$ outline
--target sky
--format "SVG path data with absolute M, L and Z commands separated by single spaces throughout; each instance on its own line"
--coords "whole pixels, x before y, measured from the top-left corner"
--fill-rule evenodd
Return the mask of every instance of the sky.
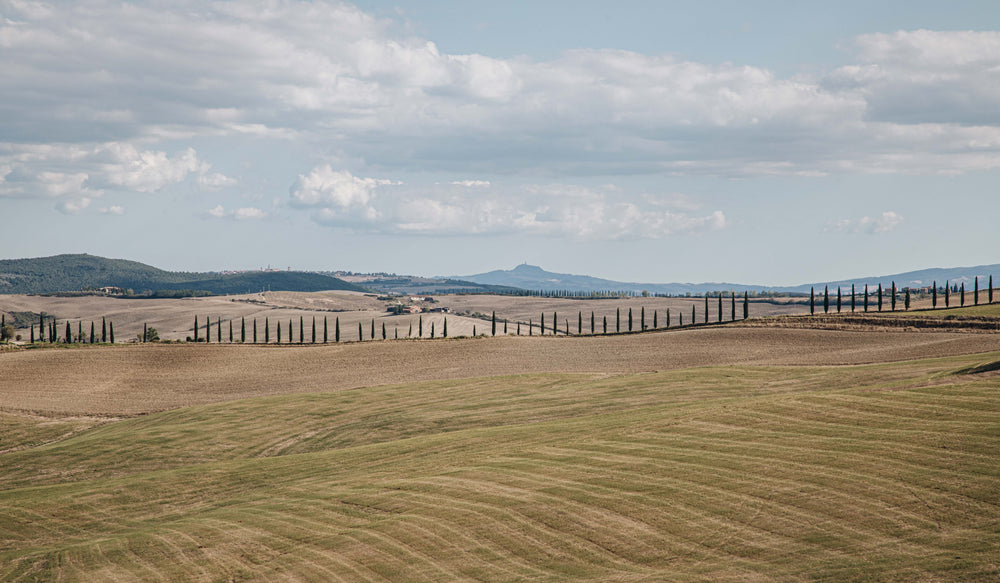
M 566 1 L 504 2 L 473 0 L 382 1 L 110 1 L 40 2 L 0 1 L 0 259 L 81 253 L 136 260 L 169 270 L 202 271 L 268 267 L 432 275 L 472 274 L 529 263 L 554 271 L 641 282 L 725 282 L 783 285 L 894 273 L 918 269 L 1000 263 L 1000 3 L 989 1 L 921 2 Z

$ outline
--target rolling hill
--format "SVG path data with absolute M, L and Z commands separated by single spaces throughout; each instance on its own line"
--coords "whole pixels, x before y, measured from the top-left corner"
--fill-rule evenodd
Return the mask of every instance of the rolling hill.
M 255 292 L 264 290 L 309 292 L 331 290 L 365 291 L 363 287 L 326 275 L 304 272 L 247 272 L 231 274 L 186 272 L 169 272 L 138 262 L 121 259 L 111 259 L 85 254 L 66 254 L 48 257 L 6 260 L 0 260 L 0 294 L 69 292 L 109 286 L 133 290 L 137 293 L 161 290 L 197 290 L 219 294 Z

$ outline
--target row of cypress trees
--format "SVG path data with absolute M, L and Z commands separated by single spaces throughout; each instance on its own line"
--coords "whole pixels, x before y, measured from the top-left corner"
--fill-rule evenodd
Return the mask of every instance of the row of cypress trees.
M 899 291 L 894 281 L 888 291 L 889 311 L 896 311 L 901 291 L 904 310 L 909 310 L 911 306 L 911 288 L 905 288 Z M 868 313 L 870 300 L 876 300 L 877 311 L 883 311 L 885 302 L 883 286 L 880 282 L 874 295 L 869 292 L 869 287 L 866 283 L 862 297 L 863 311 Z M 960 285 L 952 285 L 946 281 L 943 291 L 945 308 L 950 307 L 952 293 L 959 293 L 961 306 L 966 306 L 966 292 L 964 282 Z M 828 286 L 824 286 L 822 302 L 824 313 L 829 313 L 831 309 L 831 295 Z M 931 286 L 932 304 L 932 309 L 938 309 L 938 301 L 939 289 L 935 280 Z M 851 313 L 857 310 L 857 295 L 855 285 L 852 284 L 849 298 Z M 841 313 L 844 300 L 842 293 L 842 289 L 838 286 L 836 290 L 836 312 Z M 974 305 L 980 305 L 979 276 L 974 278 Z M 994 303 L 994 295 L 993 278 L 990 274 L 988 282 L 988 304 Z M 814 287 L 810 290 L 810 314 L 815 314 L 817 298 Z
M 92 344 L 99 343 L 115 343 L 115 338 L 113 322 L 102 316 L 102 324 L 99 338 L 97 335 L 95 322 L 91 321 L 90 326 L 89 337 L 85 335 L 82 321 L 77 321 L 77 332 L 74 336 L 70 320 L 66 321 L 63 335 L 59 337 L 58 323 L 55 317 L 47 320 L 44 314 L 40 314 L 37 329 L 33 323 L 30 327 L 30 342 L 33 344 L 37 342 L 42 343 L 77 343 L 82 344 L 87 343 Z

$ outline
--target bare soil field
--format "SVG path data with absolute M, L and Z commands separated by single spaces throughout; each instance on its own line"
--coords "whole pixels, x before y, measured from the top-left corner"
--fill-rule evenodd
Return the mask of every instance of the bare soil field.
M 38 349 L 0 353 L 0 410 L 66 415 L 133 415 L 196 404 L 267 395 L 327 391 L 404 382 L 546 372 L 625 374 L 719 365 L 837 365 L 875 363 L 996 351 L 1000 336 L 990 334 L 871 332 L 721 326 L 612 336 L 580 337 L 548 336 L 370 342 L 333 345 L 297 345 L 269 346 L 188 344 Z

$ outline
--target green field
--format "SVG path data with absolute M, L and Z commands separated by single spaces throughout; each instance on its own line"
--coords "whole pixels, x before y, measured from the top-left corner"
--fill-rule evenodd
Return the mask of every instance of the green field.
M 42 418 L 0 414 L 0 580 L 316 580 L 376 581 L 481 580 L 721 580 L 996 581 L 1000 576 L 1000 402 L 994 354 L 850 367 L 720 367 L 623 376 L 549 374 L 433 382 L 235 401 L 118 420 Z

